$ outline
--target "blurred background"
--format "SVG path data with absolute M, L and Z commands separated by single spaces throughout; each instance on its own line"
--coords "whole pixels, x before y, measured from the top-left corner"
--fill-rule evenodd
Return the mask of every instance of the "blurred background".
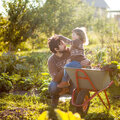
M 87 33 L 89 38 L 90 44 L 91 45 L 101 44 L 103 48 L 104 43 L 105 44 L 109 43 L 120 43 L 120 9 L 119 4 L 120 4 L 119 0 L 68 0 L 15 0 L 0 0 L 0 51 L 9 51 L 30 50 L 43 48 L 47 47 L 47 41 L 50 36 L 56 34 L 61 34 L 67 37 L 71 37 L 72 30 L 76 27 L 80 27 L 85 26 L 87 29 Z

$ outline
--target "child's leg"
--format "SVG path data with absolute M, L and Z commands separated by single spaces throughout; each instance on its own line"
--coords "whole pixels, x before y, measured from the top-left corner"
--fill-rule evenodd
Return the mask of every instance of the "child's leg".
M 64 75 L 61 82 L 58 86 L 60 88 L 68 87 L 69 85 L 69 77 L 65 69 L 64 70 Z M 80 62 L 74 61 L 71 62 L 65 65 L 65 67 L 70 67 L 77 68 L 81 68 L 82 66 L 81 67 Z
M 69 63 L 64 66 L 65 67 L 80 68 L 82 67 L 80 64 L 80 62 L 74 61 L 73 61 Z M 63 75 L 62 81 L 68 81 L 69 76 L 68 75 L 65 69 L 64 70 L 64 77 Z

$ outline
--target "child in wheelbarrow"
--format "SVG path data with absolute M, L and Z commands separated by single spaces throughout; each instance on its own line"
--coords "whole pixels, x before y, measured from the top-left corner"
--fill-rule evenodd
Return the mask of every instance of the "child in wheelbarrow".
M 70 44 L 71 45 L 70 50 L 70 59 L 69 59 L 67 64 L 64 66 L 67 67 L 81 68 L 84 67 L 90 67 L 90 60 L 88 60 L 85 56 L 84 52 L 84 48 L 83 45 L 86 44 L 87 46 L 88 42 L 88 39 L 85 28 L 84 27 L 78 28 L 78 27 L 74 29 L 73 28 L 72 34 L 72 38 L 73 40 L 67 38 L 61 35 L 56 35 L 57 39 L 58 37 L 62 40 L 67 44 Z M 69 78 L 67 73 L 64 69 L 64 75 L 61 82 L 56 86 L 60 88 L 65 88 L 69 87 L 70 83 L 69 85 L 69 81 L 68 77 Z M 64 94 L 64 89 L 63 92 Z

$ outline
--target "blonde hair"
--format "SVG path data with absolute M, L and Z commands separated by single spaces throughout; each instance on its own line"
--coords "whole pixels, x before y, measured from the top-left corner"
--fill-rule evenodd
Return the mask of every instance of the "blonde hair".
M 81 28 L 78 27 L 72 30 L 72 32 L 74 32 L 79 36 L 81 41 L 82 41 L 84 45 L 88 45 L 89 43 L 86 31 L 86 28 L 84 27 L 79 27 Z

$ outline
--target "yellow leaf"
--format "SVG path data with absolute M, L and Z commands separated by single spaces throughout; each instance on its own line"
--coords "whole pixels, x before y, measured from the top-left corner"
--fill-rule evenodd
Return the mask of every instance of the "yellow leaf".
M 45 75 L 49 75 L 49 73 L 40 73 L 45 76 Z
M 48 111 L 44 111 L 39 117 L 38 120 L 48 120 L 49 116 L 48 118 Z
M 57 115 L 58 120 L 69 120 L 68 117 L 68 115 L 64 112 L 58 109 L 55 109 L 55 111 Z
M 81 119 L 80 115 L 77 113 L 73 114 L 71 111 L 65 112 L 62 111 L 58 109 L 55 109 L 56 115 L 57 113 L 58 120 L 84 120 L 82 119 Z

